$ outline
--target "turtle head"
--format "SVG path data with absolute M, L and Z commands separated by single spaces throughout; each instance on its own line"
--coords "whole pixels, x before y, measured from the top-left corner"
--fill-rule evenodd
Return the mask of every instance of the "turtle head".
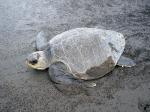
M 31 54 L 26 58 L 26 62 L 29 67 L 40 70 L 43 70 L 49 67 L 49 60 L 47 59 L 49 59 L 47 55 L 47 52 L 43 51 L 38 51 L 36 52 L 35 52 Z

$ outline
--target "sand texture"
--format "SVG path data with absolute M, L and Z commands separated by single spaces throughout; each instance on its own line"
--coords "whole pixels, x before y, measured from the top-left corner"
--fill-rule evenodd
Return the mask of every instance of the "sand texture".
M 0 0 L 0 112 L 150 112 L 150 0 Z M 32 42 L 39 31 L 44 30 L 49 35 L 49 39 L 60 33 L 70 29 L 76 28 L 77 27 L 94 27 L 117 31 L 125 35 L 126 41 L 126 46 L 123 55 L 127 56 L 133 59 L 137 64 L 135 67 L 131 68 L 116 67 L 113 71 L 106 76 L 100 79 L 94 81 L 98 85 L 94 88 L 88 89 L 76 95 L 65 94 L 57 90 L 51 81 L 49 80 L 47 71 L 37 71 L 27 68 L 25 61 L 26 56 L 34 50 L 33 47 Z

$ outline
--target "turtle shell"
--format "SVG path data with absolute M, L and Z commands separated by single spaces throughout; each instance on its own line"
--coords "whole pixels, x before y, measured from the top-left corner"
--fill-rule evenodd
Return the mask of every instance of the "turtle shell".
M 49 44 L 50 44 L 52 56 L 52 63 L 58 62 L 60 61 L 67 65 L 67 68 L 68 66 L 70 72 L 77 78 L 86 80 L 98 78 L 103 76 L 112 70 L 115 66 L 120 57 L 123 52 L 125 45 L 125 40 L 122 34 L 114 31 L 100 29 L 94 28 L 78 28 L 67 31 L 55 36 L 54 38 L 50 40 Z

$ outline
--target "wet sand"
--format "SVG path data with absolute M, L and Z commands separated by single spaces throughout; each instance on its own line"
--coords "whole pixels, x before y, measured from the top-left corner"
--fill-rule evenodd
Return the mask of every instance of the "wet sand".
M 79 1 L 71 0 L 19 0 L 1 0 L 0 3 L 0 112 L 63 112 L 115 112 L 150 112 L 150 0 L 127 0 L 129 1 L 121 0 L 77 0 Z M 114 71 L 102 78 L 94 81 L 98 84 L 95 88 L 88 89 L 80 94 L 74 95 L 67 95 L 57 90 L 51 81 L 49 80 L 47 71 L 37 71 L 27 68 L 25 61 L 26 56 L 34 50 L 31 43 L 39 31 L 43 30 L 47 32 L 49 36 L 49 39 L 58 34 L 65 31 L 77 27 L 95 27 L 118 31 L 124 34 L 126 38 L 126 48 L 123 55 L 127 56 L 133 59 L 137 64 L 135 67 L 131 68 L 116 67 Z

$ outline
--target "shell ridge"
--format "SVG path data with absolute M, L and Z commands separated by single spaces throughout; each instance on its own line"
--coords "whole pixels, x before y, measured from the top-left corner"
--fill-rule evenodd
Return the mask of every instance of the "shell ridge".
M 100 35 L 95 35 L 98 36 L 93 39 L 95 40 L 94 41 L 97 47 L 98 46 L 99 48 L 100 45 L 98 44 L 100 44 L 98 39 L 96 39 L 100 37 L 98 37 Z M 100 51 L 98 51 L 98 59 L 94 52 L 93 52 L 95 57 L 95 59 L 97 59 L 101 60 L 100 53 Z M 94 60 L 96 61 L 96 65 L 100 64 L 97 62 L 99 61 Z M 93 50 L 93 48 L 91 49 Z M 98 48 L 98 50 L 99 50 L 99 49 Z
M 94 51 L 92 47 L 92 52 L 94 57 L 94 61 L 96 64 L 97 66 L 96 56 Z M 94 42 L 93 41 L 93 43 L 94 43 Z
M 81 57 L 83 62 L 84 64 L 85 62 L 83 60 L 84 60 L 83 56 L 81 52 L 78 47 L 77 45 L 76 47 Z M 82 64 L 84 69 L 85 69 L 85 65 L 83 64 Z
M 98 44 L 100 48 L 101 50 L 102 48 L 100 44 L 101 43 L 99 38 L 97 38 L 99 44 Z M 101 59 L 101 57 L 104 57 L 104 53 L 102 51 L 100 56 L 99 54 L 100 58 Z M 101 61 L 103 60 L 99 60 Z M 101 62 L 101 63 L 102 63 L 103 62 Z
M 64 40 L 61 40 L 61 46 L 64 54 L 67 62 L 69 62 L 66 54 L 64 50 L 64 48 L 62 42 Z

